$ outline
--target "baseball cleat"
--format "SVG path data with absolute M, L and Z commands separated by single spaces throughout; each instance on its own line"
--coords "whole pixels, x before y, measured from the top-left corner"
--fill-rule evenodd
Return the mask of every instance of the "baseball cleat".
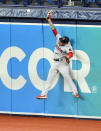
M 74 98 L 78 98 L 79 97 L 78 93 L 75 93 L 73 94 Z
M 40 95 L 35 97 L 38 99 L 47 99 L 48 98 L 47 95 Z

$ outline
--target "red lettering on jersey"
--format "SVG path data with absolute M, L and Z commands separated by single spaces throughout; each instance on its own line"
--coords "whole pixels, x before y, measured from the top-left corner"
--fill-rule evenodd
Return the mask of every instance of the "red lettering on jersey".
M 61 48 L 60 49 L 58 45 L 56 45 L 56 49 L 58 49 L 62 54 L 63 50 Z
M 70 48 L 69 51 L 72 51 Z

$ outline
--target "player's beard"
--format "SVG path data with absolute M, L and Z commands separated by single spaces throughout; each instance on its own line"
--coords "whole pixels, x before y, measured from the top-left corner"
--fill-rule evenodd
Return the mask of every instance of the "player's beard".
M 59 42 L 59 46 L 65 46 L 65 44 L 61 42 Z

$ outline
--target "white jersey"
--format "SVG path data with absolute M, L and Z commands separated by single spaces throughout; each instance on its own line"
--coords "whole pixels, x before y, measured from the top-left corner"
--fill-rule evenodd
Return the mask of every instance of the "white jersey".
M 69 88 L 72 91 L 73 95 L 76 94 L 78 95 L 78 92 L 76 86 L 74 84 L 70 75 L 68 62 L 66 60 L 63 56 L 66 55 L 68 55 L 68 53 L 73 51 L 70 42 L 66 45 L 64 46 L 59 46 L 59 38 L 61 37 L 58 33 L 56 36 L 57 41 L 56 39 L 56 46 L 54 52 L 54 62 L 51 67 L 48 75 L 47 81 L 44 88 L 43 89 L 41 95 L 43 99 L 46 95 L 46 99 L 47 98 L 48 90 L 50 89 L 55 78 L 58 73 L 61 74 L 65 79 L 67 83 L 68 81 Z M 40 99 L 40 96 L 39 97 Z
M 70 42 L 64 46 L 59 46 L 59 38 L 61 38 L 61 36 L 62 35 L 58 34 L 56 36 L 56 46 L 54 52 L 54 59 L 64 59 L 63 55 L 64 57 L 66 54 L 66 57 L 69 52 L 73 52 L 73 50 Z

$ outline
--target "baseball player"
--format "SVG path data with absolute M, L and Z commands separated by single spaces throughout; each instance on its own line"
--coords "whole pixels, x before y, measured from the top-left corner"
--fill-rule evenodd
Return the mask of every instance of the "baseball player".
M 42 93 L 38 96 L 35 98 L 40 99 L 46 99 L 48 98 L 47 93 L 48 95 L 48 90 L 49 90 L 51 86 L 55 76 L 56 76 L 57 73 L 60 73 L 68 83 L 71 89 L 72 89 L 72 93 L 74 97 L 74 98 L 78 98 L 79 97 L 77 89 L 74 84 L 74 82 L 73 82 L 71 77 L 69 73 L 69 68 L 70 58 L 74 57 L 73 56 L 73 50 L 70 42 L 68 37 L 67 36 L 61 37 L 60 33 L 59 35 L 56 29 L 51 20 L 52 11 L 51 9 L 48 13 L 47 18 L 49 24 L 55 37 L 56 37 L 56 45 L 54 51 L 54 57 L 53 62 L 54 60 L 53 64 L 50 69 L 46 83 L 45 87 L 42 91 Z

